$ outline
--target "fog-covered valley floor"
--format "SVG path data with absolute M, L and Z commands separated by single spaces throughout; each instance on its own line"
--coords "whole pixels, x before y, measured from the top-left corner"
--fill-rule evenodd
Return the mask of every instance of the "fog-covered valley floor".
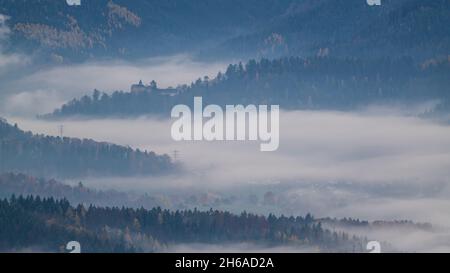
M 126 192 L 156 196 L 162 206 L 170 209 L 197 208 L 206 210 L 210 208 L 227 210 L 237 213 L 247 211 L 267 215 L 271 213 L 297 216 L 311 213 L 318 218 L 325 217 L 340 218 L 349 217 L 372 221 L 381 220 L 408 220 L 433 224 L 432 230 L 407 227 L 352 228 L 334 227 L 373 240 L 387 242 L 399 251 L 450 251 L 450 167 L 450 126 L 415 117 L 434 103 L 420 105 L 416 108 L 396 106 L 375 106 L 353 112 L 309 111 L 280 112 L 280 148 L 274 152 L 260 152 L 259 142 L 174 142 L 170 136 L 172 120 L 143 117 L 132 119 L 103 119 L 48 121 L 36 119 L 35 115 L 49 112 L 72 98 L 84 95 L 96 88 L 102 91 L 128 90 L 132 82 L 156 80 L 163 87 L 188 84 L 200 75 L 214 76 L 220 70 L 224 70 L 226 63 L 203 63 L 194 61 L 185 55 L 144 60 L 139 65 L 123 61 L 93 62 L 75 65 L 62 65 L 22 74 L 18 72 L 27 62 L 26 56 L 2 55 L 3 63 L 15 61 L 11 75 L 0 69 L 0 75 L 6 75 L 0 83 L 0 113 L 11 123 L 17 123 L 20 128 L 41 134 L 58 135 L 63 124 L 63 136 L 86 138 L 114 143 L 173 156 L 182 167 L 180 172 L 166 176 L 122 178 L 114 177 L 81 179 L 85 186 L 101 190 L 113 189 Z M 190 244 L 170 247 L 167 251 L 283 251 L 301 251 L 297 248 L 263 248 L 249 244 L 228 245 L 224 246 Z M 69 184 L 78 184 L 78 179 L 62 181 Z
M 356 251 L 354 241 L 364 246 L 370 240 L 382 242 L 382 251 L 429 252 L 450 252 L 450 98 L 448 94 L 450 63 L 450 34 L 442 22 L 450 22 L 446 1 L 384 0 L 381 7 L 372 7 L 362 1 L 261 1 L 255 7 L 250 0 L 239 4 L 228 1 L 149 3 L 145 1 L 105 1 L 87 4 L 78 7 L 56 6 L 48 1 L 36 1 L 43 8 L 35 11 L 22 1 L 6 1 L 0 7 L 0 128 L 4 134 L 0 136 L 0 176 L 0 198 L 8 198 L 22 187 L 40 197 L 71 198 L 72 205 L 91 202 L 100 208 L 123 207 L 152 209 L 159 206 L 172 212 L 193 209 L 206 213 L 191 221 L 163 221 L 160 212 L 154 214 L 156 221 L 147 221 L 149 238 L 175 227 L 173 234 L 181 236 L 176 243 L 160 236 L 168 245 L 142 240 L 141 223 L 131 218 L 137 242 L 150 251 L 185 252 L 289 252 Z M 160 115 L 179 103 L 190 103 L 193 96 L 203 96 L 205 103 L 279 104 L 281 108 L 279 124 L 279 150 L 261 153 L 259 141 L 174 141 L 171 135 L 172 119 Z M 0 250 L 31 252 L 49 251 L 39 245 L 21 245 L 24 237 L 40 237 L 29 231 L 35 224 L 40 232 L 40 219 L 18 214 L 12 201 L 9 210 L 18 219 L 0 218 L 0 227 L 11 227 L 4 240 L 0 238 Z M 281 218 L 278 230 L 258 219 L 248 225 L 224 220 L 229 211 L 246 220 L 244 212 L 291 217 Z M 322 248 L 311 239 L 322 226 L 331 234 L 328 240 L 338 247 L 337 233 L 354 240 L 341 249 Z M 32 137 L 19 130 L 46 135 L 91 139 L 154 152 L 156 155 L 90 141 L 82 142 L 65 139 Z M 205 225 L 202 236 L 195 237 L 196 220 L 209 218 L 208 224 L 219 218 L 219 224 Z M 319 110 L 288 111 L 284 109 L 345 109 L 349 111 Z M 215 219 L 208 215 L 209 209 L 222 210 Z M 230 236 L 222 241 L 211 230 Z M 257 232 L 270 240 L 251 239 Z M 230 225 L 231 236 L 218 227 Z M 128 231 L 130 224 L 124 224 L 117 232 Z M 110 222 L 121 222 L 115 214 Z M 18 239 L 8 247 L 2 243 Z M 180 231 L 183 226 L 188 228 L 184 236 Z M 16 235 L 19 226 L 26 232 Z M 61 221 L 71 233 L 72 227 Z
M 415 251 L 443 250 L 449 248 L 447 228 L 450 224 L 447 216 L 450 211 L 450 168 L 450 127 L 407 115 L 401 110 L 374 107 L 356 112 L 300 111 L 280 113 L 280 148 L 274 152 L 260 152 L 258 142 L 174 142 L 170 135 L 171 121 L 143 117 L 136 119 L 118 119 L 47 121 L 14 117 L 8 117 L 9 122 L 17 122 L 22 129 L 44 134 L 59 135 L 59 125 L 64 125 L 64 135 L 110 142 L 172 155 L 177 150 L 177 160 L 182 166 L 182 171 L 168 176 L 127 178 L 89 178 L 81 180 L 86 186 L 98 189 L 116 189 L 122 191 L 159 195 L 167 199 L 167 207 L 176 207 L 173 200 L 190 197 L 192 201 L 183 205 L 206 209 L 213 208 L 230 210 L 238 213 L 244 210 L 264 214 L 304 215 L 309 212 L 318 217 L 349 217 L 367 220 L 408 220 L 431 223 L 434 227 L 433 231 L 419 230 L 394 230 L 387 228 L 372 230 L 353 230 L 352 232 L 372 236 L 374 240 L 387 241 L 402 250 Z M 65 183 L 78 183 L 78 179 Z

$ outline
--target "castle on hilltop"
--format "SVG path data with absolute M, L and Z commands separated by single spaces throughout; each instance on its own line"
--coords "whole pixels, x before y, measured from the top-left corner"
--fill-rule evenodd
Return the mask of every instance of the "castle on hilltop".
M 151 81 L 149 85 L 144 85 L 141 79 L 138 84 L 135 84 L 131 85 L 131 90 L 130 88 L 131 93 L 151 92 L 157 90 L 157 85 L 155 81 L 153 80 Z
M 138 84 L 132 84 L 130 89 L 131 93 L 152 93 L 157 92 L 162 95 L 166 95 L 173 96 L 179 93 L 179 90 L 174 88 L 169 87 L 169 88 L 160 89 L 157 87 L 157 83 L 153 80 L 147 85 L 143 84 L 142 80 L 140 80 Z

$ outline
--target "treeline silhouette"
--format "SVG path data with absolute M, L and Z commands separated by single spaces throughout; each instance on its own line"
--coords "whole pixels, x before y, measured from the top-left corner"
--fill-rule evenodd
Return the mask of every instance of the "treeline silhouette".
M 34 134 L 20 130 L 17 125 L 10 125 L 4 120 L 0 118 L 0 171 L 22 172 L 42 177 L 70 177 L 97 176 L 117 176 L 148 175 L 166 172 L 174 168 L 169 155 L 158 155 L 153 152 L 142 151 L 105 142 L 97 142 L 93 140 L 64 137 L 57 137 Z
M 325 229 L 309 214 L 304 217 L 290 217 L 270 215 L 267 217 L 244 212 L 238 215 L 216 210 L 202 211 L 197 210 L 171 211 L 154 208 L 150 210 L 113 207 L 73 206 L 65 199 L 43 198 L 30 196 L 26 197 L 13 195 L 10 199 L 0 199 L 0 251 L 19 251 L 25 248 L 33 248 L 39 251 L 63 251 L 66 243 L 73 240 L 81 242 L 83 252 L 111 252 L 156 251 L 167 246 L 183 243 L 204 243 L 213 244 L 245 242 L 270 245 L 288 245 L 302 247 L 314 247 L 322 251 L 362 251 L 363 240 L 340 232 L 335 232 Z
M 230 64 L 224 73 L 220 72 L 214 79 L 200 78 L 190 85 L 181 85 L 175 88 L 162 89 L 156 87 L 150 90 L 139 92 L 129 92 L 117 91 L 111 94 L 102 93 L 95 89 L 93 96 L 84 96 L 79 99 L 74 99 L 44 118 L 59 118 L 79 115 L 92 116 L 132 116 L 148 114 L 161 114 L 167 116 L 173 106 L 180 103 L 192 106 L 194 96 L 202 96 L 204 104 L 278 104 L 285 109 L 327 109 L 350 110 L 370 104 L 400 102 L 407 103 L 422 102 L 426 100 L 440 100 L 449 98 L 448 88 L 449 84 L 450 60 L 430 60 L 418 66 L 411 58 L 364 60 L 354 58 L 340 59 L 325 57 L 303 58 L 295 57 L 272 60 L 262 59 L 258 61 L 250 60 L 245 64 Z
M 94 204 L 100 206 L 123 206 L 137 208 L 139 207 L 150 208 L 163 205 L 159 198 L 145 194 L 135 194 L 122 192 L 114 190 L 98 190 L 87 187 L 80 181 L 77 185 L 70 185 L 64 184 L 54 179 L 50 179 L 38 178 L 20 173 L 4 173 L 0 175 L 0 198 L 8 198 L 12 195 L 21 195 L 26 196 L 31 195 L 43 197 L 52 197 L 58 199 L 66 199 L 70 202 L 76 204 Z

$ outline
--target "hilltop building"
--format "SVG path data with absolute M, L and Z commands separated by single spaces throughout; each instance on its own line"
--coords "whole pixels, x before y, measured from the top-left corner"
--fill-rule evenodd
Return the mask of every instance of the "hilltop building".
M 154 80 L 151 81 L 149 85 L 144 85 L 141 79 L 138 84 L 133 84 L 130 89 L 131 93 L 144 93 L 142 92 L 150 93 L 157 92 L 162 95 L 166 95 L 173 96 L 179 93 L 180 93 L 178 89 L 174 88 L 171 87 L 162 89 L 158 89 L 157 84 Z
M 138 84 L 135 84 L 131 85 L 131 90 L 130 88 L 131 93 L 135 93 L 148 92 L 156 91 L 157 87 L 157 85 L 155 81 L 153 81 L 148 85 L 144 85 L 141 79 Z

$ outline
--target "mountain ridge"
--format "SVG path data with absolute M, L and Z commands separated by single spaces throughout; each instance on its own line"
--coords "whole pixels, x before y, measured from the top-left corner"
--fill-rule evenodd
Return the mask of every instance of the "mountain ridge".
M 8 15 L 12 36 L 10 50 L 21 50 L 29 53 L 34 52 L 43 56 L 42 60 L 62 61 L 67 62 L 103 58 L 113 58 L 136 59 L 160 55 L 168 55 L 183 52 L 193 52 L 197 57 L 208 59 L 274 58 L 293 55 L 306 57 L 317 54 L 320 50 L 327 49 L 330 55 L 338 57 L 353 56 L 411 56 L 420 60 L 448 54 L 450 50 L 450 30 L 444 26 L 450 24 L 450 2 L 443 0 L 430 1 L 408 0 L 383 0 L 381 6 L 371 7 L 363 0 L 303 0 L 223 1 L 203 0 L 194 2 L 186 0 L 159 1 L 149 0 L 126 1 L 122 0 L 107 0 L 87 1 L 76 7 L 67 5 L 64 0 L 51 1 L 41 0 L 31 2 L 23 0 L 10 1 L 0 0 L 0 14 Z
M 0 119 L 0 150 L 1 154 L 0 171 L 22 171 L 34 175 L 45 177 L 57 177 L 70 178 L 90 176 L 115 176 L 150 175 L 160 174 L 174 170 L 175 166 L 168 155 L 158 155 L 153 152 L 141 151 L 118 145 L 104 142 L 97 142 L 91 139 L 83 139 L 38 135 L 23 131 L 16 125 L 10 125 L 5 119 Z

